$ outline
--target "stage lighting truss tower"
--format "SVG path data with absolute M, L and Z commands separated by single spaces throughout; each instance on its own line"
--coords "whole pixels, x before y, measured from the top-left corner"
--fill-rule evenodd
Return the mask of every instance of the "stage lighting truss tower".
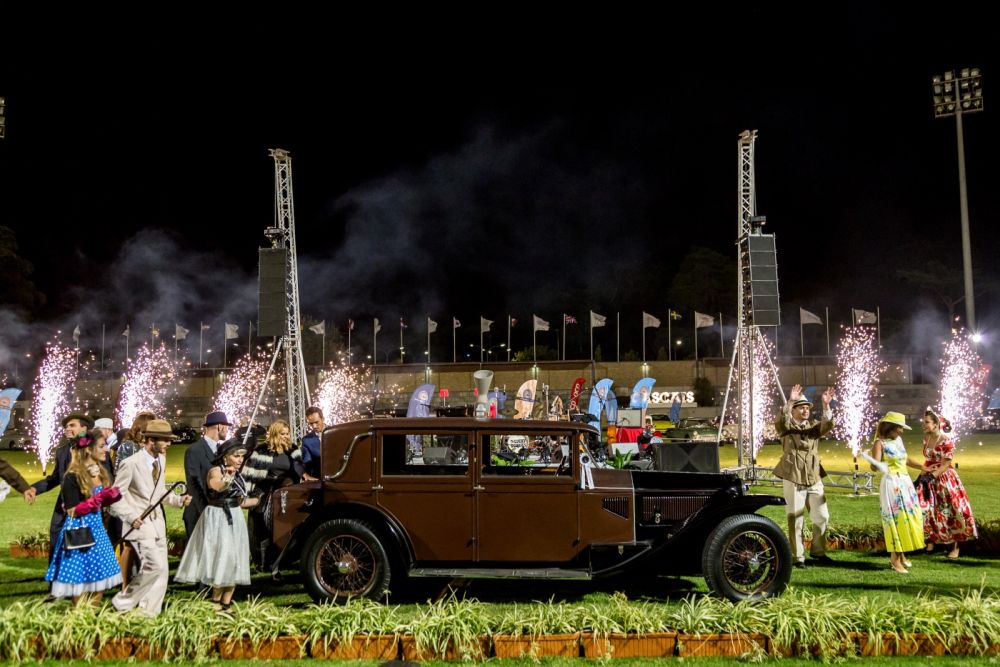
M 295 234 L 291 155 L 283 149 L 270 149 L 269 154 L 274 158 L 275 172 L 275 225 L 266 229 L 264 234 L 270 239 L 273 248 L 282 248 L 287 251 L 285 288 L 286 302 L 286 319 L 285 334 L 279 342 L 275 354 L 284 347 L 289 425 L 293 441 L 301 433 L 305 425 L 305 414 L 309 393 L 303 355 L 301 346 L 299 293 Z
M 756 215 L 754 149 L 757 131 L 746 130 L 740 134 L 738 144 L 738 327 L 719 424 L 719 439 L 721 440 L 730 394 L 734 392 L 737 409 L 737 434 L 736 438 L 739 471 L 748 479 L 756 479 L 753 443 L 757 435 L 754 431 L 754 351 L 763 335 L 754 317 L 754 304 L 749 255 L 749 247 L 753 236 L 764 237 L 761 230 L 765 219 Z M 768 354 L 767 360 L 783 400 L 784 395 L 773 363 Z

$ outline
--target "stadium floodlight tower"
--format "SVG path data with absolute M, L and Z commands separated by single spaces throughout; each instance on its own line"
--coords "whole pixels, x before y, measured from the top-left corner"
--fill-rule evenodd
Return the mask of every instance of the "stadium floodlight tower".
M 263 333 L 267 329 L 265 321 L 265 256 L 270 256 L 276 269 L 283 273 L 283 297 L 275 315 L 283 315 L 283 329 L 278 345 L 284 352 L 289 425 L 293 440 L 299 436 L 305 425 L 305 414 L 309 393 L 301 345 L 299 293 L 295 234 L 291 157 L 287 150 L 270 148 L 269 155 L 274 158 L 275 172 L 275 225 L 264 230 L 271 243 L 271 249 L 261 249 L 261 307 L 259 333 Z M 279 319 L 275 317 L 273 321 L 277 323 Z
M 774 235 L 762 233 L 766 218 L 756 215 L 754 149 L 757 131 L 745 130 L 738 139 L 738 327 L 719 424 L 719 438 L 721 438 L 731 391 L 735 393 L 735 403 L 737 407 L 737 448 L 739 469 L 747 479 L 756 479 L 755 441 L 763 436 L 763 424 L 771 418 L 765 407 L 769 402 L 762 396 L 770 390 L 763 381 L 768 375 L 773 377 L 779 392 L 785 398 L 760 327 L 779 326 L 780 318 L 775 243 Z M 765 358 L 767 368 L 760 368 Z

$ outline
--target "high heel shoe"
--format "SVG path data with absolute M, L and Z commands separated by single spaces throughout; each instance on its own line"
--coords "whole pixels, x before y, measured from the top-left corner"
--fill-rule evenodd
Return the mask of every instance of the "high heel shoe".
M 904 559 L 901 564 L 906 568 L 911 568 L 913 563 L 909 561 Z
M 935 549 L 935 545 L 932 543 L 928 543 L 926 546 L 926 552 L 929 553 L 933 553 Z
M 955 560 L 959 559 L 960 549 L 956 542 L 956 544 L 952 550 L 947 554 L 947 558 L 951 560 Z

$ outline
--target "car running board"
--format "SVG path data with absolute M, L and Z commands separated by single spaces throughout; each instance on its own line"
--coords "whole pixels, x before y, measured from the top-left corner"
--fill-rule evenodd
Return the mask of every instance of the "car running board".
M 589 580 L 593 577 L 588 570 L 581 570 L 554 568 L 412 568 L 407 574 L 412 577 L 470 578 L 481 579 L 485 578 L 494 579 L 520 578 L 525 579 L 572 580 Z

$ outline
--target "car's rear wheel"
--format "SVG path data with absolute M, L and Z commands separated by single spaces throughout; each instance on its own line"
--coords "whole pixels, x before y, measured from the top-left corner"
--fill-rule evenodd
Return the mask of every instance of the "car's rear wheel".
M 780 594 L 786 587 L 790 578 L 792 566 L 791 548 L 782 530 L 770 519 L 754 514 L 744 514 L 727 517 L 709 534 L 704 547 L 702 559 L 702 572 L 710 589 L 716 594 L 734 601 L 765 598 Z
M 335 519 L 320 525 L 307 542 L 303 551 L 302 570 L 306 587 L 311 596 L 317 600 L 329 599 L 339 604 L 351 598 L 366 597 L 378 600 L 387 594 L 391 577 L 390 559 L 376 532 L 367 523 L 354 519 Z

